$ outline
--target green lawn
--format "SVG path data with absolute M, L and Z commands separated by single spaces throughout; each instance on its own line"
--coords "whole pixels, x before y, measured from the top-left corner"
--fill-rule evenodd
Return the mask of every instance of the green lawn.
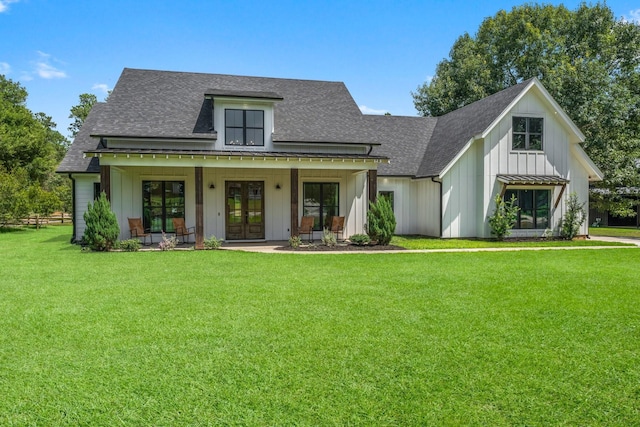
M 590 235 L 597 236 L 623 237 L 632 238 L 640 238 L 640 229 L 633 227 L 590 227 L 589 230 Z
M 520 241 L 507 239 L 503 241 L 499 241 L 488 239 L 448 239 L 432 238 L 421 236 L 413 236 L 406 235 L 402 236 L 393 236 L 391 244 L 414 250 L 469 249 L 492 248 L 522 248 L 545 247 L 606 246 L 628 246 L 631 244 L 612 242 L 607 242 L 592 240 L 574 240 L 570 241 L 562 240 L 542 240 Z
M 286 253 L 262 254 L 221 251 L 86 253 L 68 244 L 69 227 L 48 228 L 0 234 L 0 425 L 168 425 L 622 425 L 637 425 L 640 421 L 640 249 L 455 253 L 337 254 L 302 255 Z

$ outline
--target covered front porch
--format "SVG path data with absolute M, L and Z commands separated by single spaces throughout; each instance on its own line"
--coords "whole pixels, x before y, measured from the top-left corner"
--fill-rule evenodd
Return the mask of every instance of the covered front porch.
M 238 153 L 147 153 L 110 151 L 89 153 L 100 158 L 100 189 L 107 194 L 120 225 L 122 239 L 130 238 L 126 219 L 133 217 L 142 219 L 146 230 L 154 235 L 154 241 L 160 240 L 162 232 L 172 233 L 172 217 L 183 217 L 188 227 L 194 227 L 195 249 L 202 249 L 205 238 L 215 236 L 228 242 L 283 241 L 297 234 L 300 218 L 304 215 L 318 215 L 316 238 L 320 237 L 324 218 L 328 215 L 345 216 L 345 236 L 363 232 L 369 200 L 375 200 L 377 189 L 377 166 L 387 159 L 358 155 L 335 156 Z M 317 188 L 326 192 L 330 189 L 335 193 L 331 203 L 318 197 Z

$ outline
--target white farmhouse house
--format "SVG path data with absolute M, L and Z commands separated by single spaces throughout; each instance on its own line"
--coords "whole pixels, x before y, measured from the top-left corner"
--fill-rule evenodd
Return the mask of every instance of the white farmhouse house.
M 313 216 L 317 237 L 331 216 L 345 217 L 345 236 L 364 232 L 368 203 L 381 194 L 391 198 L 397 220 L 396 234 L 419 234 L 442 237 L 490 237 L 487 216 L 492 212 L 495 195 L 516 196 L 521 209 L 514 235 L 537 235 L 556 227 L 565 210 L 565 197 L 574 190 L 581 201 L 588 202 L 588 182 L 602 179 L 602 174 L 579 146 L 585 137 L 535 78 L 438 118 L 363 115 L 343 83 L 332 82 L 130 69 L 124 70 L 107 102 L 95 104 L 58 170 L 72 178 L 74 206 L 74 240 L 81 240 L 85 229 L 83 214 L 89 204 L 102 190 L 107 194 L 120 225 L 122 240 L 130 237 L 128 218 L 140 218 L 147 233 L 173 232 L 172 218 L 181 218 L 195 229 L 196 248 L 201 247 L 204 238 L 213 235 L 229 241 L 285 240 L 297 233 L 301 216 Z

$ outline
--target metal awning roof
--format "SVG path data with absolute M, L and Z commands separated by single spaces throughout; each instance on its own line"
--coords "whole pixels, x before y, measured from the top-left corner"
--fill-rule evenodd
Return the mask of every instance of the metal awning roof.
M 508 185 L 555 185 L 553 186 L 565 185 L 570 181 L 557 175 L 522 175 L 500 174 L 497 176 L 497 180 L 502 183 Z

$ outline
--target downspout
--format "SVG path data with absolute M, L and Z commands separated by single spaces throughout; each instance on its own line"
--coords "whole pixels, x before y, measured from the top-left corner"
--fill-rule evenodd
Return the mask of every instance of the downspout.
M 437 180 L 435 176 L 431 177 L 432 182 L 439 184 L 439 191 L 440 195 L 439 200 L 439 212 L 440 210 L 439 217 L 439 238 L 442 238 L 443 231 L 442 226 L 443 228 L 443 219 L 442 221 L 443 213 L 443 205 L 442 201 L 443 197 L 443 192 L 442 181 Z
M 72 236 L 70 242 L 72 244 L 76 242 L 76 182 L 72 175 L 73 174 L 68 174 L 68 176 L 72 183 Z

